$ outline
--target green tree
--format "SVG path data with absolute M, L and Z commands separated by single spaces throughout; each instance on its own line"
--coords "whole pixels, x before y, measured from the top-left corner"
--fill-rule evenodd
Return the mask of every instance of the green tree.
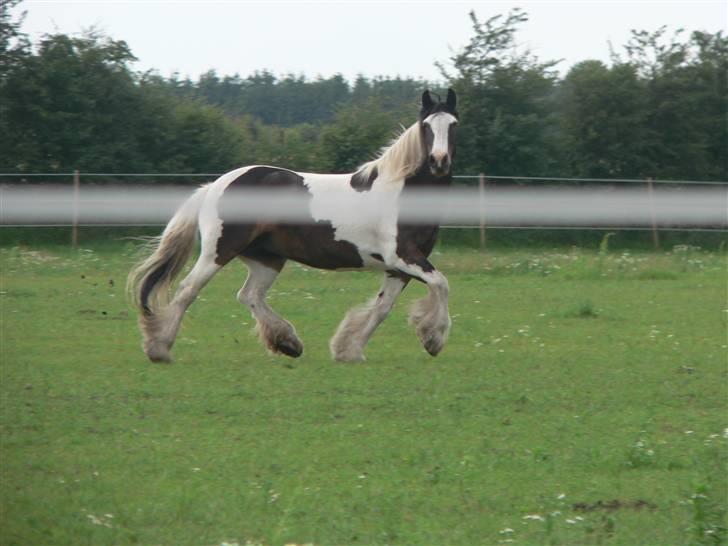
M 634 67 L 622 64 L 609 68 L 599 61 L 585 61 L 573 67 L 563 81 L 559 94 L 559 114 L 564 171 L 571 176 L 588 177 L 640 177 L 650 175 L 655 167 L 650 158 L 649 150 L 657 136 L 646 126 L 648 106 L 643 86 Z
M 135 84 L 127 65 L 134 57 L 124 42 L 106 39 L 91 33 L 79 38 L 71 38 L 65 35 L 46 36 L 40 43 L 37 54 L 27 56 L 7 73 L 0 91 L 6 107 L 4 114 L 9 134 L 2 140 L 0 160 L 4 167 L 33 170 L 69 170 L 73 168 L 113 170 L 134 161 L 139 151 L 133 144 L 133 130 L 139 105 Z
M 363 163 L 373 158 L 376 154 L 394 135 L 394 129 L 398 126 L 397 122 L 401 121 L 391 114 L 377 109 L 376 100 L 372 99 L 364 105 L 354 105 L 343 108 L 338 112 L 333 123 L 323 127 L 320 138 L 321 169 L 330 172 L 352 172 Z
M 0 167 L 4 170 L 67 172 L 74 169 L 107 173 L 177 171 L 188 172 L 219 172 L 238 165 L 250 147 L 243 145 L 245 135 L 218 109 L 174 96 L 165 90 L 155 75 L 138 77 L 128 67 L 134 57 L 125 42 L 113 40 L 91 31 L 80 38 L 61 34 L 43 37 L 35 54 L 29 53 L 13 64 L 2 80 L 0 99 L 3 114 L 1 123 L 4 130 L 0 132 Z
M 165 144 L 165 153 L 174 160 L 175 164 L 170 170 L 178 172 L 198 172 L 215 173 L 230 170 L 244 163 L 244 138 L 231 121 L 219 110 L 209 106 L 203 106 L 187 101 L 183 101 L 175 106 L 169 139 Z
M 481 23 L 474 12 L 470 13 L 473 31 L 469 44 L 450 58 L 453 71 L 442 64 L 437 64 L 450 86 L 457 90 L 459 97 L 459 108 L 462 120 L 459 134 L 458 169 L 462 172 L 484 172 L 501 175 L 544 175 L 551 169 L 554 155 L 552 105 L 556 76 L 552 69 L 555 62 L 541 63 L 527 51 L 518 52 L 515 37 L 518 26 L 528 20 L 526 14 L 516 8 L 506 16 L 495 16 Z
M 625 46 L 626 58 L 613 54 L 614 67 L 629 66 L 640 76 L 646 109 L 645 130 L 652 135 L 646 152 L 652 165 L 651 175 L 664 178 L 728 179 L 728 172 L 726 168 L 728 93 L 726 78 L 728 71 L 728 39 L 719 32 L 713 35 L 703 32 L 693 32 L 687 40 L 683 39 L 681 29 L 668 38 L 665 26 L 654 32 L 633 31 L 631 39 Z
M 29 52 L 29 43 L 26 36 L 20 31 L 20 29 L 25 13 L 21 13 L 18 18 L 13 18 L 11 11 L 19 5 L 22 0 L 5 0 L 0 6 L 0 82 L 18 59 L 26 56 Z
M 26 36 L 20 32 L 20 26 L 25 13 L 14 19 L 10 11 L 19 5 L 21 0 L 9 0 L 0 4 L 0 159 L 9 154 L 10 148 L 14 141 L 13 127 L 9 120 L 13 114 L 14 101 L 10 100 L 9 82 L 18 71 L 22 65 L 31 55 L 29 43 Z

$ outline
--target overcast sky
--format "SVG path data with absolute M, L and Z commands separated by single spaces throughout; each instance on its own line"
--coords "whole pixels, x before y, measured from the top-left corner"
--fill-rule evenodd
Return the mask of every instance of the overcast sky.
M 16 11 L 28 11 L 23 30 L 35 40 L 45 33 L 59 32 L 72 34 L 93 26 L 115 39 L 125 40 L 139 60 L 134 67 L 139 70 L 157 69 L 165 77 L 176 71 L 194 78 L 212 68 L 220 74 L 247 74 L 266 68 L 277 74 L 296 73 L 310 78 L 341 73 L 351 81 L 358 75 L 414 76 L 433 80 L 440 79 L 434 61 L 448 61 L 451 49 L 459 50 L 473 36 L 468 12 L 473 9 L 481 20 L 521 6 L 531 17 L 518 34 L 519 44 L 530 49 L 542 60 L 565 59 L 558 67 L 563 72 L 581 59 L 609 60 L 609 41 L 619 50 L 630 36 L 630 29 L 654 30 L 665 24 L 671 29 L 725 31 L 728 12 L 726 0 L 665 1 L 661 0 L 601 1 L 474 1 L 312 1 L 178 0 L 89 0 L 85 1 L 25 0 Z

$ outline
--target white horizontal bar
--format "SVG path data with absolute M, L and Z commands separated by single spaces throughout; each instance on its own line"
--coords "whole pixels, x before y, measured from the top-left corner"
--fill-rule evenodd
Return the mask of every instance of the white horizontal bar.
M 728 223 L 728 188 L 672 189 L 656 189 L 650 194 L 643 188 L 608 189 L 582 188 L 563 188 L 539 189 L 521 188 L 490 188 L 482 195 L 475 189 L 454 188 L 448 191 L 412 191 L 399 196 L 386 191 L 353 192 L 337 191 L 318 196 L 314 209 L 318 219 L 336 218 L 353 223 L 378 224 L 397 207 L 401 221 L 415 223 L 466 224 L 508 227 L 523 226 L 653 226 L 679 226 L 725 228 Z M 178 208 L 191 194 L 190 189 L 141 187 L 83 188 L 76 202 L 71 188 L 58 188 L 23 186 L 5 186 L 0 189 L 0 224 L 39 223 L 118 224 L 167 222 Z M 223 220 L 233 222 L 313 222 L 308 193 L 301 191 L 284 191 L 241 190 L 225 193 L 223 210 L 227 212 Z
M 607 184 L 612 183 L 630 183 L 646 185 L 648 179 L 610 178 L 594 178 L 553 176 L 555 177 L 539 176 L 519 176 L 472 174 L 470 175 L 453 175 L 453 179 L 478 179 L 482 176 L 487 180 L 520 180 L 546 182 L 558 182 L 601 183 Z M 113 173 L 79 172 L 79 177 L 96 178 L 103 177 L 112 179 L 129 178 L 175 178 L 204 178 L 215 179 L 225 173 Z M 71 172 L 39 173 L 0 173 L 0 178 L 14 178 L 18 179 L 29 178 L 47 178 L 66 177 L 71 178 L 77 173 Z M 728 181 L 653 179 L 651 184 L 688 185 L 711 185 L 728 186 Z

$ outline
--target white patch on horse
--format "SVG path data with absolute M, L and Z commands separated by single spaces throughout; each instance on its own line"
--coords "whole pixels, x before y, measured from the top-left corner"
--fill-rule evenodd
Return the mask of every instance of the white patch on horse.
M 201 250 L 214 260 L 217 249 L 217 243 L 222 234 L 223 221 L 218 212 L 218 204 L 226 188 L 237 179 L 255 166 L 246 166 L 231 171 L 221 176 L 213 182 L 209 184 L 209 188 L 206 195 L 199 212 L 199 231 L 201 239 Z
M 399 208 L 398 203 L 398 196 L 404 185 L 404 179 L 391 181 L 378 176 L 368 191 L 356 191 L 349 183 L 352 174 L 340 175 L 328 175 L 300 173 L 304 180 L 304 184 L 312 196 L 310 207 L 311 216 L 316 221 L 330 222 L 334 231 L 334 239 L 338 241 L 347 241 L 356 247 L 365 267 L 381 269 L 385 266 L 382 262 L 372 258 L 370 254 L 379 254 L 385 259 L 394 258 L 396 251 L 397 220 Z

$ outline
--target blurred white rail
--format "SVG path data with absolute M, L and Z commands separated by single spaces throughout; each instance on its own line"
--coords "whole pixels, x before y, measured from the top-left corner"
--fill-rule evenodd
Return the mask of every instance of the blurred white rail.
M 683 227 L 722 229 L 728 228 L 728 186 L 657 188 L 650 193 L 643 188 L 576 187 L 572 188 L 489 188 L 482 199 L 477 189 L 454 188 L 444 191 L 413 192 L 399 198 L 400 217 L 407 222 L 453 224 L 464 226 L 485 224 L 489 227 L 565 226 L 604 227 Z M 72 188 L 10 185 L 0 188 L 0 225 L 74 224 L 116 224 L 121 225 L 166 223 L 185 199 L 192 194 L 191 188 L 125 186 L 85 188 L 75 197 Z M 239 222 L 271 221 L 286 222 L 312 222 L 310 204 L 306 192 L 243 190 L 225 196 L 230 204 L 225 220 Z M 386 191 L 372 192 L 341 191 L 329 194 L 315 206 L 315 212 L 352 222 L 366 223 L 375 222 L 393 205 L 393 195 Z

